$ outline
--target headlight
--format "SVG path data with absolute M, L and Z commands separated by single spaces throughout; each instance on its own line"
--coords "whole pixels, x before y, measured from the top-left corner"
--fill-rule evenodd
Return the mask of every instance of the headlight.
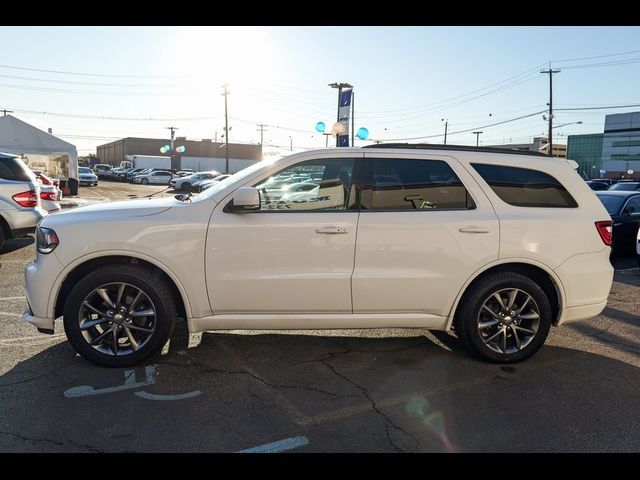
M 50 253 L 59 245 L 59 240 L 57 235 L 54 230 L 48 228 L 42 227 L 38 227 L 36 231 L 36 244 L 38 253 L 46 254 Z

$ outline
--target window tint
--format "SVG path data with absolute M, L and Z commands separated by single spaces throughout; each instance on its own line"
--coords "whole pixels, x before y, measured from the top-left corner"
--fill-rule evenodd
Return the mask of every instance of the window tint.
M 598 194 L 597 196 L 607 210 L 610 215 L 617 214 L 623 202 L 624 198 L 618 196 L 602 194 Z
M 634 191 L 639 189 L 640 185 L 639 183 L 635 182 L 619 182 L 614 185 L 610 188 L 611 190 L 630 191 Z
M 0 158 L 0 178 L 7 180 L 20 181 L 35 181 L 35 175 L 31 172 L 23 161 L 18 158 Z
M 403 159 L 394 159 L 374 158 L 371 165 L 372 171 L 371 185 L 363 195 L 362 204 L 362 209 L 381 210 L 418 210 L 461 209 L 474 208 L 475 206 L 465 187 L 447 163 L 439 160 Z
M 573 198 L 560 182 L 553 177 L 543 172 L 537 170 L 507 166 L 483 164 L 471 164 L 501 199 L 511 205 L 525 207 L 549 207 L 572 208 L 578 206 Z
M 628 212 L 629 214 L 636 215 L 640 215 L 640 197 L 633 197 L 626 203 L 625 208 Z
M 260 191 L 261 211 L 308 211 L 312 210 L 323 211 L 336 211 L 345 210 L 354 203 L 355 193 L 352 188 L 352 181 L 354 165 L 354 159 L 321 159 L 302 162 L 289 167 L 266 179 L 255 186 Z

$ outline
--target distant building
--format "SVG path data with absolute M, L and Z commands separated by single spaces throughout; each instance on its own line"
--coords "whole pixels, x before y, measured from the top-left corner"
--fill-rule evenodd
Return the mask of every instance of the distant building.
M 194 170 L 214 170 L 223 171 L 225 164 L 225 144 L 214 142 L 210 139 L 196 140 L 188 140 L 183 137 L 178 137 L 174 143 L 175 147 L 182 146 L 186 148 L 185 152 L 173 156 L 172 168 L 178 170 L 182 168 L 190 168 Z M 159 139 L 129 137 L 102 145 L 97 147 L 97 156 L 101 163 L 106 163 L 117 167 L 125 159 L 125 155 L 147 155 L 172 157 L 170 154 L 161 154 L 160 148 L 171 143 L 166 139 Z M 229 143 L 230 172 L 236 171 L 262 159 L 262 150 L 260 145 Z
M 640 178 L 640 112 L 626 113 L 607 115 L 605 119 L 604 133 L 602 145 L 602 169 L 606 171 L 605 176 L 611 178 Z M 633 173 L 627 174 L 630 169 Z
M 547 137 L 534 137 L 531 143 L 510 144 L 492 145 L 484 145 L 489 147 L 511 149 L 526 151 L 530 151 L 546 153 L 548 150 L 548 144 Z M 553 146 L 553 156 L 559 158 L 567 158 L 567 145 L 554 143 Z
M 567 138 L 567 159 L 578 161 L 578 173 L 584 178 L 594 178 L 601 177 L 600 171 L 602 168 L 602 141 L 605 135 L 601 133 L 588 133 L 584 135 L 569 135 Z

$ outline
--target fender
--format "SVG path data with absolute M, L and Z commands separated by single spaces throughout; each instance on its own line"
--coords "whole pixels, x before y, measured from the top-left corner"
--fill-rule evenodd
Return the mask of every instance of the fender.
M 450 331 L 452 326 L 454 316 L 461 298 L 471 283 L 477 278 L 489 269 L 500 265 L 512 263 L 519 263 L 528 264 L 539 268 L 547 273 L 552 279 L 555 285 L 560 305 L 560 311 L 558 319 L 562 315 L 562 311 L 566 308 L 566 295 L 564 287 L 561 281 L 554 271 L 544 264 L 530 258 L 514 257 L 509 258 L 500 258 L 484 265 L 473 273 L 462 286 L 457 295 L 448 318 L 445 330 Z
M 47 311 L 50 312 L 51 318 L 55 318 L 55 306 L 63 281 L 67 278 L 68 274 L 81 264 L 93 259 L 108 256 L 125 256 L 140 259 L 152 264 L 164 272 L 174 282 L 178 289 L 183 301 L 187 318 L 191 318 L 192 316 L 189 299 L 186 290 L 175 273 L 164 264 L 153 257 L 139 252 L 128 250 L 99 250 L 84 255 L 75 259 L 69 264 L 59 273 L 54 282 L 50 292 L 47 304 Z

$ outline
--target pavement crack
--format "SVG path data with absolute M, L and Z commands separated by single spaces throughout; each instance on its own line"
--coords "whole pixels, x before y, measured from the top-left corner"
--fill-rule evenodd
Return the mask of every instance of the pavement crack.
M 18 385 L 34 381 L 44 377 L 48 376 L 66 368 L 74 364 L 76 362 L 70 362 L 54 369 L 37 375 L 29 378 L 13 382 L 4 383 L 0 385 L 0 390 L 6 387 Z
M 104 451 L 96 448 L 89 445 L 81 444 L 71 441 L 58 441 L 50 439 L 43 439 L 27 437 L 27 436 L 12 432 L 6 431 L 0 431 L 0 434 L 13 437 L 18 439 L 24 442 L 27 442 L 35 445 L 36 444 L 45 443 L 54 445 L 62 447 L 69 445 L 94 453 L 104 453 Z
M 361 391 L 371 404 L 373 410 L 385 420 L 385 429 L 387 438 L 391 446 L 398 452 L 406 453 L 406 450 L 402 448 L 393 441 L 390 431 L 390 426 L 412 439 L 415 443 L 416 452 L 420 444 L 419 440 L 394 422 L 391 418 L 380 409 L 374 399 L 363 386 L 355 382 L 343 374 L 337 371 L 336 368 L 325 360 L 318 360 L 322 363 L 335 374 Z

